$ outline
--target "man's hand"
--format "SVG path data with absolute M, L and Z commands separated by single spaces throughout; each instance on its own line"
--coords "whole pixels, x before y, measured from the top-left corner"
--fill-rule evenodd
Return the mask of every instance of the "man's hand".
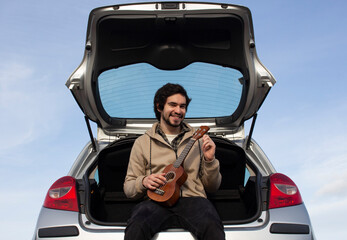
M 208 161 L 212 161 L 215 157 L 215 152 L 216 146 L 212 139 L 206 134 L 203 137 L 203 143 L 202 148 L 204 156 L 207 162 Z
M 157 174 L 152 174 L 143 178 L 142 183 L 145 188 L 152 190 L 154 190 L 159 187 L 165 184 L 166 182 L 165 173 L 159 173 Z

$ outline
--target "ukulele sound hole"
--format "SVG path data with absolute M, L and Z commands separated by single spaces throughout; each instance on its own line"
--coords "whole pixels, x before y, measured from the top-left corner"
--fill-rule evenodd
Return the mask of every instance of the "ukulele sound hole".
M 167 181 L 168 182 L 172 181 L 175 177 L 177 175 L 173 172 L 172 171 L 168 172 L 165 176 Z

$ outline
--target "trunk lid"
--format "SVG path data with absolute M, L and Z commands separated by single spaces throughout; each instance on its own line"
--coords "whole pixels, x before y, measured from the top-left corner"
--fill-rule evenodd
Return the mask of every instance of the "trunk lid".
M 147 3 L 120 5 L 97 8 L 90 12 L 84 56 L 82 62 L 69 78 L 66 85 L 71 91 L 81 109 L 88 118 L 98 124 L 99 131 L 98 139 L 122 133 L 141 133 L 156 121 L 153 109 L 153 98 L 156 90 L 167 82 L 178 83 L 184 86 L 192 100 L 186 115 L 186 121 L 194 126 L 207 125 L 211 128 L 210 132 L 228 134 L 236 134 L 243 138 L 243 123 L 257 112 L 269 91 L 276 81 L 272 75 L 259 60 L 256 51 L 251 13 L 248 8 L 229 4 L 195 3 Z

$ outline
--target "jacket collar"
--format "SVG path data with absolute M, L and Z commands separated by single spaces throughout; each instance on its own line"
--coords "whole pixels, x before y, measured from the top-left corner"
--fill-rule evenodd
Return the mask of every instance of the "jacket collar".
M 157 122 L 152 125 L 152 128 L 146 131 L 146 134 L 152 138 L 157 140 L 168 145 L 168 144 L 158 132 L 157 130 L 159 123 L 160 122 Z M 193 135 L 194 131 L 194 130 L 189 124 L 182 122 L 183 126 L 182 131 L 185 131 L 185 133 L 181 141 L 181 143 L 185 140 L 189 138 Z

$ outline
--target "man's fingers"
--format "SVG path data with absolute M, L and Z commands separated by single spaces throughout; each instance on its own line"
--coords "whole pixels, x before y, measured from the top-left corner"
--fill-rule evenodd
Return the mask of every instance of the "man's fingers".
M 148 177 L 149 183 L 150 186 L 154 188 L 160 187 L 160 186 L 165 184 L 166 180 L 167 179 L 163 176 L 166 174 L 153 174 Z
M 166 179 L 165 175 L 167 175 L 165 173 L 161 173 L 158 177 L 162 182 L 162 184 L 165 184 L 167 179 Z

